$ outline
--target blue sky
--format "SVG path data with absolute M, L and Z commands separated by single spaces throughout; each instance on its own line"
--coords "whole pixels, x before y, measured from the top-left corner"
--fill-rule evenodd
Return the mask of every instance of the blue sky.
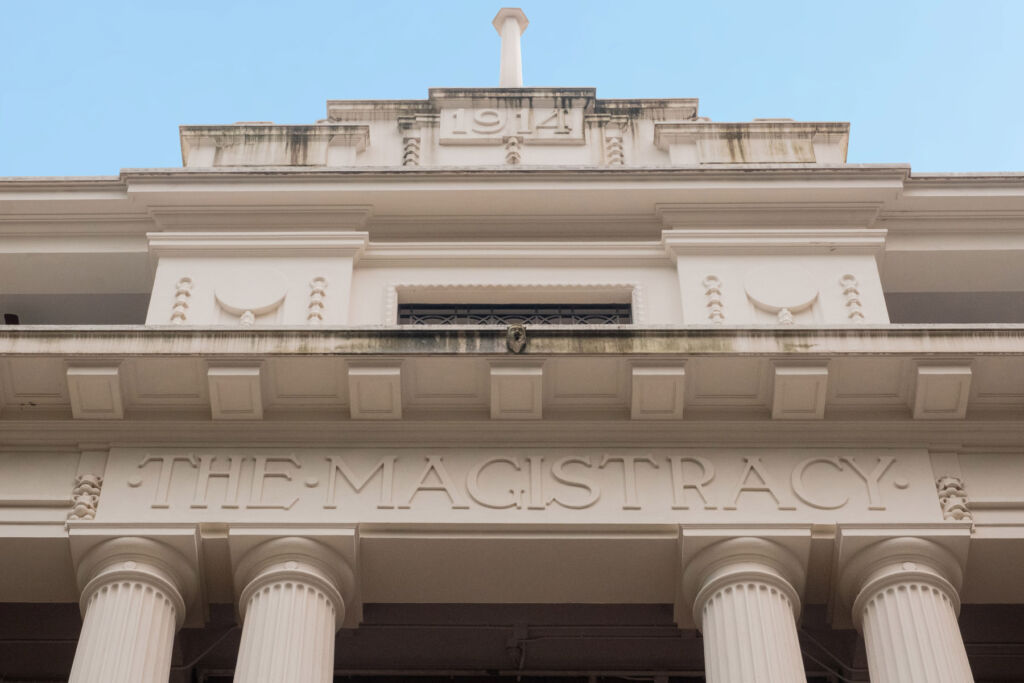
M 501 3 L 479 0 L 387 0 L 315 2 L 133 1 L 0 0 L 0 175 L 115 175 L 120 168 L 180 166 L 177 125 L 266 120 L 282 123 L 310 123 L 324 116 L 326 99 L 425 98 L 430 86 L 497 86 L 499 39 L 490 22 Z M 701 113 L 719 122 L 764 117 L 851 122 L 850 163 L 905 162 L 918 172 L 1024 171 L 1024 0 L 803 2 L 779 0 L 717 2 L 712 0 L 656 2 L 526 0 L 521 5 L 532 23 L 522 38 L 526 86 L 596 86 L 599 97 L 699 97 Z

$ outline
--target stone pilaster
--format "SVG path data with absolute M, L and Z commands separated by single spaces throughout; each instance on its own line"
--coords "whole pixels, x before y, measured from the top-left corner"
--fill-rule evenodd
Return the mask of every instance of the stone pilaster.
M 195 585 L 195 579 L 185 559 L 169 547 L 151 540 L 135 538 L 121 538 L 102 543 L 86 555 L 79 567 L 79 579 L 84 585 L 80 602 L 84 621 L 68 683 L 167 683 L 170 671 L 173 640 L 185 617 L 186 595 Z
M 344 619 L 346 605 L 345 594 L 351 592 L 352 574 L 344 560 L 325 546 L 309 539 L 285 538 L 263 543 L 245 555 L 236 572 L 236 585 L 243 587 L 239 599 L 239 610 L 243 620 L 243 629 L 234 681 L 238 683 L 328 683 L 333 679 L 335 634 Z
M 794 683 L 806 680 L 796 629 L 804 571 L 799 560 L 783 547 L 767 540 L 752 538 L 738 538 L 720 542 L 703 550 L 688 564 L 684 573 L 684 592 L 692 596 L 694 621 L 703 634 L 706 678 L 709 683 Z
M 960 565 L 952 554 L 934 542 L 916 538 L 898 538 L 880 542 L 868 547 L 853 558 L 843 573 L 844 588 L 853 599 L 852 615 L 855 625 L 864 633 L 870 676 L 873 683 L 972 683 L 973 679 L 957 620 L 960 605 L 958 590 L 962 577 Z

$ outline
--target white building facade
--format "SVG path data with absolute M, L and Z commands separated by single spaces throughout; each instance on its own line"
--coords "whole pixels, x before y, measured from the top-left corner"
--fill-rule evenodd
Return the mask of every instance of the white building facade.
M 501 88 L 431 90 L 426 100 L 328 102 L 326 119 L 304 127 L 249 123 L 181 127 L 182 169 L 126 169 L 117 177 L 0 179 L 0 340 L 0 681 L 322 683 L 334 680 L 787 681 L 1018 681 L 1024 648 L 1024 175 L 914 175 L 907 165 L 847 165 L 848 124 L 769 119 L 720 124 L 699 116 L 697 99 L 600 100 L 592 88 L 523 88 L 519 44 L 526 16 L 506 8 L 494 20 L 502 39 Z

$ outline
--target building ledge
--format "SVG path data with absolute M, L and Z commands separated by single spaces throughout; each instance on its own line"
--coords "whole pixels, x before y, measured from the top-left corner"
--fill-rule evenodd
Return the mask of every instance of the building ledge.
M 969 325 L 914 325 L 791 327 L 769 326 L 529 326 L 527 344 L 519 355 L 543 356 L 609 354 L 618 355 L 752 356 L 937 355 L 968 357 L 979 355 L 1007 355 L 1024 357 L 1024 324 Z M 114 356 L 155 355 L 251 356 L 423 355 L 514 355 L 508 350 L 506 328 L 491 326 L 369 326 L 335 327 L 281 326 L 260 328 L 152 326 L 24 326 L 0 328 L 0 356 L 83 355 Z

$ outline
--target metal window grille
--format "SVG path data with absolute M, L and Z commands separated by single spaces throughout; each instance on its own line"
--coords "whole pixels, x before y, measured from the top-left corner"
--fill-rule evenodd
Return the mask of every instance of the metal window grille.
M 399 304 L 398 321 L 400 325 L 508 325 L 513 324 L 536 325 L 611 325 L 632 323 L 632 312 L 630 303 L 611 304 L 417 304 Z

